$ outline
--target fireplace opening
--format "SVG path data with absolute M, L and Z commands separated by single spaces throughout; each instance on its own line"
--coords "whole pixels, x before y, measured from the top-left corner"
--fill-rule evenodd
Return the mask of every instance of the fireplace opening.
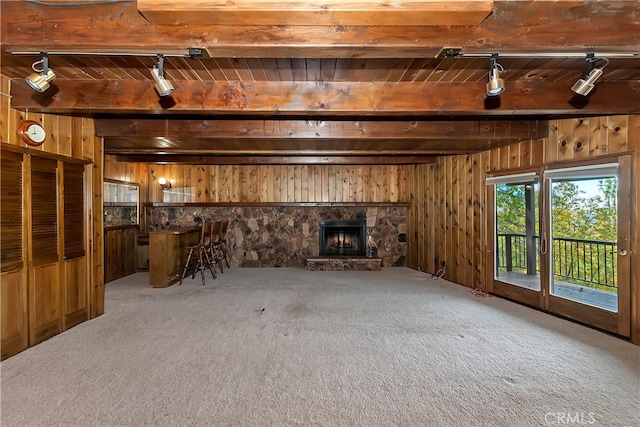
M 320 255 L 325 256 L 366 256 L 366 245 L 365 241 L 366 235 L 366 219 L 356 219 L 354 220 L 320 220 L 319 233 Z

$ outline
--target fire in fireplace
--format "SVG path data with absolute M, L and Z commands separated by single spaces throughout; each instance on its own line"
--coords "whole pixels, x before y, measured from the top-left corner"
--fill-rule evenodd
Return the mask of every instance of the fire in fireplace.
M 356 219 L 354 220 L 320 220 L 319 227 L 319 235 L 320 255 L 325 256 L 365 256 L 366 252 L 366 245 L 365 241 L 366 235 L 366 219 Z

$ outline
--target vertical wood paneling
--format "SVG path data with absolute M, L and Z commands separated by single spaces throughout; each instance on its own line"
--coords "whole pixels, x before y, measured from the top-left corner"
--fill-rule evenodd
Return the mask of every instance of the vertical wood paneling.
M 464 234 L 463 236 L 465 247 L 466 260 L 464 265 L 465 283 L 473 283 L 474 263 L 474 251 L 473 246 L 475 242 L 473 238 L 476 231 L 473 221 L 474 197 L 474 187 L 473 161 L 471 156 L 466 156 L 465 159 L 464 171 L 462 171 L 461 177 L 467 181 L 463 185 L 465 193 L 465 224 L 462 230 Z
M 589 146 L 589 157 L 608 153 L 607 140 L 607 119 L 602 117 L 590 118 L 590 134 L 591 136 Z
M 561 161 L 572 160 L 574 153 L 572 141 L 573 137 L 573 120 L 558 120 L 558 158 L 557 160 Z
M 608 143 L 609 153 L 619 153 L 627 150 L 628 132 L 628 116 L 615 116 L 609 118 L 608 132 Z
M 631 174 L 632 181 L 631 192 L 631 225 L 630 246 L 631 280 L 630 284 L 631 292 L 630 298 L 631 302 L 631 341 L 637 345 L 640 345 L 640 115 L 629 116 L 627 125 L 628 139 L 627 149 L 634 151 Z
M 549 120 L 549 135 L 544 144 L 544 162 L 549 163 L 554 162 L 558 160 L 558 150 L 557 152 L 558 145 L 557 141 L 559 141 L 558 134 L 558 120 Z M 555 143 L 550 143 L 550 141 L 555 141 Z
M 309 177 L 309 166 L 305 165 L 300 167 L 300 177 L 301 181 L 300 190 L 300 202 L 310 202 Z
M 68 156 L 72 156 L 73 154 L 72 144 L 73 126 L 73 118 L 66 116 L 57 116 L 57 127 L 58 149 L 58 153 Z M 75 122 L 81 122 L 78 118 Z
M 409 235 L 415 238 L 409 242 L 408 266 L 435 273 L 434 259 L 445 260 L 447 265 L 445 278 L 467 286 L 488 290 L 490 285 L 487 281 L 486 260 L 490 230 L 486 227 L 487 191 L 485 181 L 487 172 L 542 165 L 562 161 L 576 160 L 608 154 L 640 149 L 640 116 L 617 116 L 581 119 L 553 120 L 549 122 L 549 137 L 541 140 L 519 143 L 492 149 L 479 154 L 444 157 L 439 158 L 435 164 L 407 168 L 410 174 L 407 192 L 411 199 L 409 229 Z M 634 287 L 634 303 L 638 308 L 634 315 L 635 335 L 640 343 L 640 298 L 638 290 Z M 636 199 L 640 199 L 637 172 L 634 177 Z M 633 226 L 638 229 L 637 206 Z
M 315 165 L 304 166 L 292 165 L 259 165 L 188 165 L 176 166 L 117 162 L 115 157 L 107 155 L 105 159 L 105 178 L 141 183 L 141 199 L 151 202 L 162 202 L 162 192 L 157 180 L 161 177 L 168 179 L 174 187 L 190 186 L 194 189 L 192 202 L 208 203 L 217 202 L 366 202 L 402 202 L 408 200 L 406 179 L 408 175 L 406 171 L 407 166 L 399 165 L 369 166 Z
M 590 154 L 590 140 L 589 136 L 590 131 L 589 126 L 590 122 L 589 119 L 574 119 L 573 139 L 572 142 L 574 154 L 574 159 L 587 158 Z
M 88 230 L 88 235 L 92 237 L 92 241 L 89 242 L 89 246 L 92 252 L 93 261 L 90 294 L 90 317 L 93 318 L 104 314 L 104 218 L 102 214 L 103 210 L 103 180 L 104 176 L 103 151 L 102 139 L 93 136 L 89 141 L 94 145 L 94 151 L 96 158 L 90 176 L 93 195 L 93 199 L 91 207 L 93 214 L 91 219 L 92 229 Z M 141 195 L 146 193 L 140 191 Z

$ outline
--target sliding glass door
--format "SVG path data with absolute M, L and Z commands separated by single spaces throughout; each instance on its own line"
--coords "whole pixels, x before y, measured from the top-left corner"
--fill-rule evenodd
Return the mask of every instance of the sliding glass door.
M 487 182 L 492 185 L 493 199 L 495 204 L 494 239 L 495 252 L 493 274 L 494 291 L 507 297 L 533 305 L 538 305 L 540 301 L 541 283 L 540 244 L 539 221 L 540 213 L 539 204 L 540 190 L 538 173 L 534 172 L 489 178 Z
M 546 304 L 550 311 L 623 335 L 629 335 L 624 324 L 629 315 L 630 303 L 628 241 L 630 227 L 629 220 L 628 161 L 623 157 L 619 162 L 547 170 L 544 174 L 548 205 L 549 255 L 550 260 L 549 293 Z
M 488 178 L 490 199 L 494 203 L 491 222 L 494 232 L 492 238 L 493 293 L 622 335 L 628 336 L 630 323 L 630 278 L 628 250 L 629 246 L 630 170 L 628 157 L 622 156 L 606 163 L 577 165 Z

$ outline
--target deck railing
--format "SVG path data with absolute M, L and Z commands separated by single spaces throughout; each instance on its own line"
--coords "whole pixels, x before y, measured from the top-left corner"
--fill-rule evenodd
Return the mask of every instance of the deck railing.
M 554 278 L 572 283 L 608 290 L 615 290 L 617 286 L 617 242 L 568 238 L 555 238 L 553 240 L 553 262 Z M 526 234 L 498 234 L 498 246 L 497 256 L 498 268 L 504 271 L 516 271 L 527 273 L 527 262 L 535 262 L 537 274 L 540 270 L 539 260 L 536 256 L 539 246 L 539 237 L 534 235 L 535 245 L 535 253 L 527 253 L 526 246 Z M 534 257 L 535 261 L 529 259 L 528 257 Z

